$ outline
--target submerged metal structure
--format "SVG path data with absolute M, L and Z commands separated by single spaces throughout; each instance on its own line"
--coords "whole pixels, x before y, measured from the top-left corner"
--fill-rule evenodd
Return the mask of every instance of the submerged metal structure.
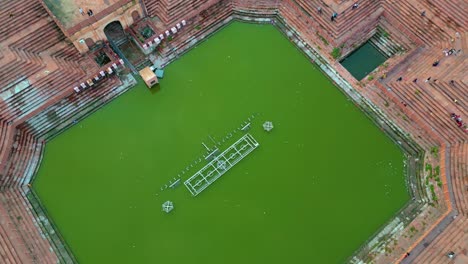
M 184 182 L 184 184 L 193 196 L 196 196 L 204 190 L 226 172 L 260 145 L 250 134 L 246 134 L 225 150 L 192 176 Z
M 163 203 L 162 206 L 162 210 L 167 213 L 169 213 L 174 209 L 174 205 L 173 202 L 169 201 L 167 201 Z

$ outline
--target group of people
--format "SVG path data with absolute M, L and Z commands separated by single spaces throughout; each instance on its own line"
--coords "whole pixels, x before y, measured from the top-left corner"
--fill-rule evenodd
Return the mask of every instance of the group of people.
M 333 12 L 331 16 L 331 21 L 333 22 L 337 18 L 338 14 L 337 12 Z M 359 4 L 357 2 L 353 4 L 351 9 L 353 10 L 358 8 Z M 321 7 L 318 7 L 317 10 L 318 13 L 321 14 L 323 13 L 323 11 Z
M 462 118 L 460 117 L 461 116 L 454 113 L 451 113 L 450 115 L 452 119 L 456 122 L 457 126 L 461 128 L 464 128 L 465 132 L 468 132 L 468 128 L 467 125 L 464 124 Z
M 443 52 L 445 55 L 446 56 L 448 56 L 453 54 L 457 51 L 456 50 L 452 48 L 450 49 L 444 49 Z
M 90 9 L 89 8 L 87 12 L 86 12 L 88 16 L 93 16 L 93 11 Z M 79 11 L 81 15 L 84 15 L 84 11 L 80 6 Z

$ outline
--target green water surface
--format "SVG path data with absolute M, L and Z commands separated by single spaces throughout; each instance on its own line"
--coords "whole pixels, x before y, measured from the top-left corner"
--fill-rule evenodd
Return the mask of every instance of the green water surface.
M 368 41 L 366 43 L 357 49 L 343 60 L 342 59 L 341 63 L 357 80 L 361 80 L 380 65 L 388 59 L 375 47 Z
M 47 143 L 43 160 L 33 186 L 80 263 L 236 263 L 340 263 L 346 259 L 409 199 L 404 184 L 403 155 L 397 146 L 344 96 L 334 85 L 273 26 L 236 23 L 231 24 L 166 68 L 159 92 L 152 93 L 141 83 L 97 112 Z M 183 184 L 175 189 L 160 189 L 189 165 L 189 172 L 180 176 L 185 179 L 197 171 L 190 166 L 206 152 L 201 142 L 211 146 L 222 139 L 232 132 L 232 138 L 218 147 L 225 150 L 232 141 L 244 135 L 238 129 L 250 116 L 252 127 L 249 132 L 261 145 L 199 195 L 193 198 Z M 161 205 L 166 199 L 174 202 L 175 210 L 169 214 L 162 212 Z M 269 133 L 263 131 L 262 124 L 266 119 L 272 121 L 275 128 Z

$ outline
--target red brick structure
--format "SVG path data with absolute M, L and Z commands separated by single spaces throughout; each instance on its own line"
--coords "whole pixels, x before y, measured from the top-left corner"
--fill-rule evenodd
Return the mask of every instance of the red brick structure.
M 189 49 L 194 42 L 216 30 L 224 23 L 236 17 L 248 17 L 286 23 L 288 32 L 287 36 L 299 46 L 303 46 L 320 54 L 319 62 L 328 65 L 340 86 L 342 82 L 350 85 L 345 90 L 359 95 L 395 129 L 408 140 L 416 143 L 424 155 L 416 159 L 421 168 L 427 163 L 440 171 L 440 187 L 435 187 L 436 202 L 423 183 L 417 186 L 422 194 L 420 211 L 404 229 L 393 234 L 395 242 L 381 253 L 372 252 L 366 257 L 378 263 L 467 263 L 468 202 L 468 135 L 465 127 L 459 127 L 449 114 L 455 113 L 468 121 L 468 90 L 467 81 L 468 23 L 464 11 L 466 2 L 455 0 L 410 0 L 406 1 L 384 0 L 361 0 L 357 8 L 351 8 L 355 1 L 337 0 L 143 0 L 139 1 L 111 0 L 105 5 L 92 6 L 92 1 L 68 0 L 75 6 L 93 10 L 93 16 L 81 15 L 76 8 L 57 13 L 45 1 L 35 0 L 16 1 L 2 0 L 0 4 L 0 16 L 4 21 L 0 29 L 0 263 L 40 263 L 75 262 L 72 254 L 56 242 L 48 220 L 42 218 L 28 185 L 38 166 L 46 140 L 82 117 L 81 108 L 105 103 L 122 92 L 120 79 L 107 73 L 92 86 L 86 81 L 93 80 L 119 60 L 108 48 L 111 63 L 101 66 L 97 65 L 88 49 L 91 44 L 106 39 L 102 29 L 111 22 L 118 20 L 126 29 L 145 15 L 160 24 L 154 28 L 169 28 L 184 19 L 187 25 L 170 44 L 159 50 L 161 58 L 167 63 Z M 384 64 L 362 81 L 355 80 L 330 54 L 334 48 L 339 48 L 344 56 L 372 35 L 376 27 L 381 27 L 406 50 L 392 57 Z M 451 260 L 445 254 L 453 250 L 457 256 Z M 329 18 L 334 11 L 339 15 L 333 23 Z M 419 182 L 427 178 L 425 172 L 421 171 Z M 454 49 L 453 55 L 445 56 L 444 51 Z M 437 67 L 432 67 L 433 61 L 440 61 Z M 58 14 L 68 19 L 61 21 Z M 74 87 L 84 91 L 76 93 Z M 80 89 L 82 83 L 88 88 Z M 434 179 L 428 179 L 435 185 Z

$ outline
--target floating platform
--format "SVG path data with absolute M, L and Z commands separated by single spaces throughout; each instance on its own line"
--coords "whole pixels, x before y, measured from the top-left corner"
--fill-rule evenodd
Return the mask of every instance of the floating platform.
M 156 75 L 149 67 L 145 67 L 145 68 L 139 71 L 140 76 L 141 76 L 148 88 L 150 88 L 159 83 L 158 79 Z
M 250 134 L 246 134 L 238 140 L 192 176 L 184 182 L 184 184 L 194 197 L 196 196 L 219 178 L 226 172 L 259 146 L 259 144 Z

